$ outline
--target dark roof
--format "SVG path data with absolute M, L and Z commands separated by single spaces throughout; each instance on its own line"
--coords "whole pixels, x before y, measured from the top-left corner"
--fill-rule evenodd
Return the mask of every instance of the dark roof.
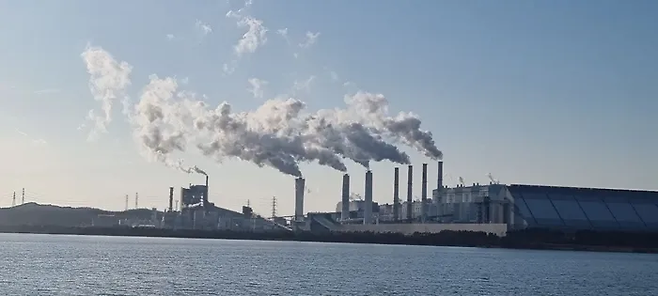
M 550 193 L 559 194 L 591 194 L 610 195 L 614 194 L 635 195 L 647 197 L 647 195 L 658 199 L 658 191 L 639 190 L 619 189 L 595 188 L 567 187 L 553 186 L 537 185 L 515 184 L 511 184 L 507 186 L 512 193 L 521 191 L 522 192 L 545 193 L 552 194 Z

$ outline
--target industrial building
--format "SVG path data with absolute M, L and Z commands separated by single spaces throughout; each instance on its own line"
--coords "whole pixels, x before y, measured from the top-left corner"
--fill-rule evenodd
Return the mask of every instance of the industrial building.
M 205 175 L 205 185 L 191 185 L 187 188 L 181 188 L 180 193 L 180 209 L 174 209 L 174 187 L 169 187 L 169 203 L 168 208 L 162 215 L 161 223 L 157 223 L 156 226 L 165 228 L 182 229 L 215 230 L 246 231 L 258 232 L 269 231 L 292 231 L 285 221 L 266 219 L 254 214 L 252 209 L 248 206 L 243 206 L 242 213 L 219 207 L 209 201 L 209 195 L 208 176 Z
M 350 200 L 350 178 L 348 174 L 343 175 L 341 197 L 334 213 L 309 213 L 307 220 L 303 219 L 303 181 L 296 181 L 296 202 L 295 217 L 297 229 L 313 230 L 322 228 L 333 231 L 351 231 L 400 232 L 410 234 L 416 232 L 438 232 L 444 230 L 459 230 L 482 231 L 504 235 L 507 231 L 531 228 L 544 228 L 570 231 L 583 230 L 658 231 L 658 192 L 631 190 L 580 188 L 491 183 L 487 184 L 474 183 L 470 186 L 461 185 L 451 188 L 443 185 L 443 162 L 439 160 L 437 168 L 437 183 L 432 192 L 432 197 L 428 196 L 428 164 L 422 164 L 421 200 L 413 200 L 413 166 L 409 164 L 407 174 L 406 201 L 400 199 L 400 168 L 394 168 L 394 180 L 391 203 L 378 203 L 372 200 L 373 171 L 368 170 L 365 177 L 364 200 Z
M 441 222 L 447 223 L 505 223 L 509 230 L 528 228 L 544 228 L 570 230 L 585 230 L 658 231 L 658 192 L 631 190 L 561 187 L 530 185 L 504 185 L 491 183 L 487 185 L 474 184 L 470 187 L 462 186 L 455 188 L 443 188 L 440 193 L 435 190 L 434 194 L 439 196 L 439 213 L 451 214 L 450 218 Z

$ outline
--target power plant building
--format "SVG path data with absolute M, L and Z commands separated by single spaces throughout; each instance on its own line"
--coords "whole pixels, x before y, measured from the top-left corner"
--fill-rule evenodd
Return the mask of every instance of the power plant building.
M 448 223 L 507 223 L 509 230 L 529 228 L 542 228 L 566 230 L 600 230 L 639 231 L 658 231 L 658 192 L 633 190 L 603 189 L 512 184 L 512 185 L 495 184 L 481 185 L 476 183 L 471 186 L 460 186 L 453 188 L 442 187 L 440 194 L 436 189 L 433 193 L 438 200 L 438 215 L 447 215 L 441 222 Z

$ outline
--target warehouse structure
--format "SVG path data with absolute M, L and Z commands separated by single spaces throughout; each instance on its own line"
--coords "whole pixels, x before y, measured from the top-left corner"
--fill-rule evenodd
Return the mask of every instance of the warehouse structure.
M 529 228 L 543 228 L 567 230 L 583 230 L 658 231 L 658 192 L 633 190 L 562 187 L 531 185 L 504 185 L 492 183 L 487 185 L 476 184 L 468 187 L 462 186 L 451 188 L 446 187 L 433 192 L 438 203 L 437 210 L 439 215 L 451 214 L 442 219 L 442 223 L 502 223 L 507 225 L 509 230 Z

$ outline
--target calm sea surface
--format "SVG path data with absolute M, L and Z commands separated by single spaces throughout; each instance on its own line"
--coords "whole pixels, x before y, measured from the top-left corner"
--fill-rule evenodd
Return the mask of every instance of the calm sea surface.
M 0 234 L 0 295 L 280 295 L 564 295 L 658 295 L 658 255 L 578 252 L 508 250 L 466 248 L 278 242 L 75 236 L 16 234 Z

